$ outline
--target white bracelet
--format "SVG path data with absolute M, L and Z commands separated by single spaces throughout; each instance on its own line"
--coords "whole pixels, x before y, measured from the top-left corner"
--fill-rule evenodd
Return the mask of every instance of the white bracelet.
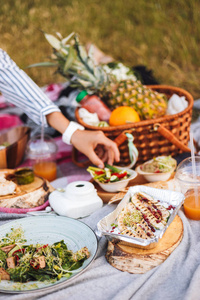
M 68 126 L 64 133 L 63 132 L 62 138 L 63 142 L 69 145 L 71 145 L 71 138 L 74 132 L 79 129 L 80 130 L 84 130 L 85 128 L 81 125 L 75 122 L 71 121 Z

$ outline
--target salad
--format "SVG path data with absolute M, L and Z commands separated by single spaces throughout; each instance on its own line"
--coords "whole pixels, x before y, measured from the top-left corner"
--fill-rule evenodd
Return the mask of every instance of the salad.
M 63 240 L 57 242 L 52 245 L 44 244 L 27 245 L 24 236 L 24 231 L 20 228 L 16 229 L 12 228 L 10 233 L 6 234 L 6 236 L 0 239 L 0 276 L 1 280 L 12 280 L 16 282 L 41 281 L 55 281 L 60 279 L 63 277 L 70 277 L 77 269 L 81 267 L 83 263 L 90 255 L 86 246 L 76 252 L 69 250 Z
M 87 170 L 90 173 L 94 180 L 98 181 L 102 183 L 110 183 L 120 181 L 128 178 L 132 175 L 126 170 L 123 170 L 113 166 L 106 164 L 104 169 L 99 168 L 91 166 L 88 167 Z
M 176 161 L 170 156 L 159 156 L 145 163 L 140 167 L 142 171 L 150 173 L 165 173 L 169 172 L 176 167 Z

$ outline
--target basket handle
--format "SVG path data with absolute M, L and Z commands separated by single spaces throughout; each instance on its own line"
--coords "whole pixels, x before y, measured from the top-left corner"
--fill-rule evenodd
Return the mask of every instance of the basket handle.
M 78 167 L 85 168 L 87 167 L 92 163 L 88 160 L 82 162 L 78 161 L 78 151 L 74 146 L 72 149 L 72 162 L 78 166 Z M 127 130 L 125 131 L 124 131 L 117 136 L 113 141 L 118 145 L 116 146 L 119 146 L 124 143 L 127 139 L 126 133 L 131 133 L 131 131 Z
M 180 142 L 174 135 L 174 134 L 162 125 L 158 123 L 154 124 L 154 125 L 153 129 L 158 132 L 164 137 L 171 142 L 171 143 L 184 152 L 191 152 L 191 149 L 185 145 Z

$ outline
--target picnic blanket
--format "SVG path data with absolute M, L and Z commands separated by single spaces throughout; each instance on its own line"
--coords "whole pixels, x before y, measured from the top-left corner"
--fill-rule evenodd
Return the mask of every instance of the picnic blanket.
M 68 299 L 76 300 L 83 299 L 93 299 L 100 300 L 104 299 L 125 300 L 131 299 L 138 300 L 158 300 L 162 299 L 177 300 L 175 299 L 195 300 L 200 298 L 200 287 L 199 283 L 200 277 L 200 221 L 191 221 L 187 219 L 182 211 L 178 212 L 182 219 L 184 226 L 184 235 L 181 243 L 167 259 L 164 263 L 144 274 L 131 274 L 117 270 L 106 261 L 105 256 L 107 245 L 106 237 L 102 237 L 99 241 L 97 256 L 89 268 L 83 273 L 66 284 L 65 288 L 61 290 L 56 289 L 48 295 L 48 291 L 20 294 L 0 294 L 0 299 L 18 300 L 29 299 L 57 300 Z M 94 213 L 90 216 L 81 220 L 90 226 L 94 231 L 98 221 L 114 209 L 116 205 L 107 205 Z M 0 225 L 6 221 L 1 220 Z M 57 181 L 59 187 L 61 183 Z

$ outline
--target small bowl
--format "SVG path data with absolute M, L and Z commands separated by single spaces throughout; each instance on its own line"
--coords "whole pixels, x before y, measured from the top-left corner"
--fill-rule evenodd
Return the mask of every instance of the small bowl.
M 17 126 L 19 127 L 15 127 L 3 132 L 0 136 L 0 145 L 6 142 L 9 145 L 4 148 L 0 150 L 0 169 L 4 169 L 8 168 L 12 169 L 17 167 L 22 161 L 24 157 L 25 153 L 26 146 L 30 136 L 31 128 L 27 126 Z
M 19 168 L 21 169 L 17 169 L 14 174 L 18 184 L 21 185 L 29 184 L 33 182 L 34 180 L 34 173 L 32 169 L 28 168 Z
M 111 193 L 113 192 L 117 192 L 123 189 L 128 185 L 129 181 L 134 179 L 137 175 L 137 172 L 133 170 L 129 169 L 128 169 L 117 167 L 118 169 L 125 170 L 130 173 L 130 177 L 126 179 L 121 179 L 120 181 L 108 183 L 102 183 L 96 180 L 94 180 L 103 190 Z
M 154 160 L 153 159 L 148 161 L 141 165 L 140 165 L 135 169 L 138 174 L 143 175 L 144 178 L 149 182 L 166 181 L 170 178 L 173 172 L 175 171 L 177 164 L 176 160 L 172 158 L 172 159 L 174 162 L 174 167 L 168 172 L 158 173 L 154 173 L 146 172 L 141 169 L 141 167 L 150 162 Z

